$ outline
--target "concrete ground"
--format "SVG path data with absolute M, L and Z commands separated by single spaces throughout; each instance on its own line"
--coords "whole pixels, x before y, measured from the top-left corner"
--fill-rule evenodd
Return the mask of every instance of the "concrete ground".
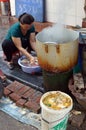
M 11 117 L 11 116 L 1 111 L 0 112 L 0 130 L 38 130 L 32 126 L 24 124 Z M 7 30 L 4 28 L 7 28 L 8 30 L 9 26 L 9 21 L 8 17 L 4 17 L 3 15 L 3 20 L 1 17 L 0 15 L 0 43 L 1 43 L 6 33 L 7 32 L 3 30 Z M 0 55 L 2 55 L 2 51 L 1 44 L 0 45 Z
M 1 111 L 0 112 L 0 130 L 37 130 L 37 129 L 29 125 L 24 124 L 18 121 L 7 114 Z

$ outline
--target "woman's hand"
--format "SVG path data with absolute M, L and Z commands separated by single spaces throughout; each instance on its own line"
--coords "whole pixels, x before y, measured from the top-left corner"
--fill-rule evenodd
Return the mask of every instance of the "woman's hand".
M 35 64 L 35 59 L 31 54 L 27 52 L 27 50 L 23 48 L 21 42 L 20 38 L 16 38 L 12 37 L 13 42 L 14 40 L 15 45 L 21 53 L 27 57 L 30 61 L 31 66 L 32 65 Z
M 30 64 L 33 65 L 35 64 L 35 58 L 32 56 L 31 55 L 29 61 L 30 59 Z

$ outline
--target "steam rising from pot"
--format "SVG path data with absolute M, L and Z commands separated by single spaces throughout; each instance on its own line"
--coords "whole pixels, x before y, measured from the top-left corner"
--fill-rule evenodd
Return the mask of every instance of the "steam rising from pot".
M 61 43 L 67 43 L 75 40 L 76 38 L 77 40 L 78 34 L 79 36 L 78 32 L 74 31 L 70 29 L 68 29 L 65 27 L 63 26 L 65 25 L 59 24 L 55 24 L 51 27 L 48 27 L 44 29 L 37 35 L 40 35 L 36 38 L 43 43 L 58 43 L 56 44 Z M 76 34 L 77 32 L 77 36 Z

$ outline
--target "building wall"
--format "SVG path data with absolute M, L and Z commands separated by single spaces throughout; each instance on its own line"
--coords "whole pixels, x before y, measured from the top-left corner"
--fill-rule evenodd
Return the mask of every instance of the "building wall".
M 82 18 L 86 17 L 85 16 L 83 6 L 84 8 L 84 0 L 70 0 L 72 1 L 68 0 L 44 0 L 46 1 L 45 14 L 46 14 L 45 17 L 45 21 L 57 23 L 61 23 L 67 25 L 71 25 L 73 26 L 80 25 L 81 27 L 82 23 Z M 11 10 L 11 14 L 12 16 L 15 15 L 15 0 L 10 0 Z
M 15 0 L 10 0 L 10 4 L 11 14 L 13 16 L 15 16 L 16 12 L 15 11 Z
M 83 8 L 84 6 L 84 0 L 75 0 L 69 1 L 71 0 L 46 0 L 46 21 L 53 22 L 63 23 L 63 24 L 76 26 L 77 25 L 81 25 L 82 23 L 82 18 L 85 16 Z

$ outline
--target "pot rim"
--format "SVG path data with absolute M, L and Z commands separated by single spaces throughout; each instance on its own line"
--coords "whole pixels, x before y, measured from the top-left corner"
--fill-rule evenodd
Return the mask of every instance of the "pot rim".
M 62 42 L 56 43 L 58 42 L 50 42 L 52 41 L 43 42 L 37 39 L 37 41 L 38 41 L 44 45 L 60 45 L 58 44 L 62 45 L 66 44 L 70 44 L 76 41 L 78 41 L 78 38 L 72 41 L 66 42 L 60 43 Z
M 79 39 L 79 32 L 76 31 L 75 30 L 68 29 L 66 28 L 66 30 L 68 30 L 69 33 L 69 35 L 66 34 L 67 37 L 69 36 L 70 37 L 71 34 L 71 39 L 65 39 L 63 38 L 63 40 L 61 40 L 61 38 L 59 39 L 59 37 L 55 36 L 55 39 L 52 40 L 50 39 L 49 41 L 48 40 L 47 37 L 45 37 L 47 34 L 44 32 L 45 29 L 42 30 L 41 32 L 40 32 L 36 35 L 36 40 L 42 43 L 42 44 L 48 44 L 50 42 L 50 44 L 54 43 L 54 44 L 68 44 L 73 42 Z M 51 35 L 49 35 L 49 39 Z M 52 35 L 53 35 L 53 34 Z M 59 34 L 60 35 L 60 34 Z M 62 35 L 63 35 L 63 34 Z

